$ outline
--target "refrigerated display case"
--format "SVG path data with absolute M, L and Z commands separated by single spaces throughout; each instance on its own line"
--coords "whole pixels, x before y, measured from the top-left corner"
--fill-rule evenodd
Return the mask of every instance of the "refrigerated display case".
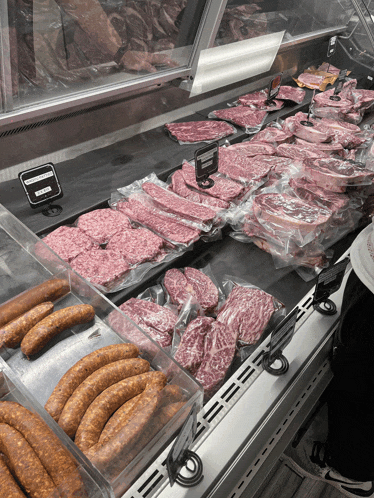
M 196 145 L 177 145 L 163 132 L 165 122 L 206 119 L 212 109 L 225 108 L 241 95 L 266 88 L 273 76 L 282 72 L 284 84 L 294 84 L 293 80 L 306 69 L 327 62 L 352 71 L 363 86 L 371 87 L 371 63 L 373 55 L 371 6 L 362 2 L 337 0 L 333 2 L 187 2 L 184 16 L 178 19 L 179 41 L 171 47 L 153 46 L 178 63 L 175 67 L 157 67 L 155 73 L 130 72 L 117 67 L 109 57 L 95 62 L 86 59 L 77 40 L 82 40 L 81 27 L 55 4 L 38 4 L 36 29 L 34 38 L 35 55 L 22 60 L 35 63 L 39 80 L 34 81 L 11 65 L 11 30 L 3 29 L 0 36 L 2 107 L 0 138 L 4 142 L 3 167 L 9 169 L 9 175 L 0 186 L 1 199 L 5 206 L 35 234 L 41 236 L 60 225 L 73 223 L 81 213 L 106 206 L 112 192 L 154 171 L 164 180 L 187 159 L 192 158 Z M 216 275 L 235 274 L 271 293 L 284 303 L 288 313 L 298 307 L 295 335 L 283 352 L 291 366 L 283 376 L 275 377 L 263 370 L 262 358 L 269 349 L 269 340 L 265 338 L 227 380 L 221 389 L 204 405 L 198 416 L 198 430 L 192 449 L 201 457 L 204 468 L 202 481 L 195 487 L 170 486 L 165 461 L 170 446 L 145 470 L 124 494 L 125 498 L 184 496 L 222 497 L 254 496 L 269 471 L 313 408 L 332 377 L 329 361 L 333 335 L 338 322 L 342 289 L 332 296 L 339 313 L 330 317 L 322 316 L 313 307 L 314 278 L 306 282 L 291 268 L 276 268 L 270 255 L 251 244 L 245 245 L 229 237 L 225 231 L 221 240 L 196 246 L 173 265 L 209 263 Z M 64 192 L 62 217 L 50 218 L 28 207 L 15 174 L 47 160 L 56 161 Z M 207 66 L 215 59 L 218 69 L 214 75 L 214 85 L 193 93 L 192 88 L 201 67 L 200 55 L 206 51 Z M 63 46 L 63 72 L 53 73 L 54 66 L 40 62 L 51 36 Z M 156 281 L 169 266 L 161 266 L 136 287 L 119 294 L 99 298 L 118 305 Z M 252 63 L 233 82 L 226 79 L 228 71 L 223 56 L 231 50 Z M 259 69 L 252 48 L 273 36 L 278 37 L 269 50 L 269 64 Z M 313 93 L 309 89 L 305 101 L 272 114 L 265 123 L 307 110 Z M 355 231 L 334 245 L 334 262 L 347 256 Z M 107 7 L 114 26 L 124 17 L 118 12 L 133 8 L 131 3 L 118 2 Z M 1 2 L 2 26 L 8 27 L 9 3 Z M 337 51 L 327 60 L 328 41 L 337 35 Z M 69 66 L 68 47 L 84 67 Z M 20 9 L 18 23 L 24 28 L 30 12 Z M 239 130 L 231 139 L 231 144 L 249 137 Z M 6 273 L 5 288 L 11 289 L 15 282 Z M 366 116 L 366 124 L 372 125 L 372 116 Z M 48 23 L 44 23 L 42 14 L 47 15 Z M 23 273 L 21 262 L 19 279 Z M 62 29 L 64 36 L 57 38 Z

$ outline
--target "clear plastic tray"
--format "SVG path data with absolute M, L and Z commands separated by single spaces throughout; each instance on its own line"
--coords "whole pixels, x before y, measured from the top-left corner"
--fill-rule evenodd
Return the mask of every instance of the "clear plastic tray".
M 42 263 L 38 258 L 42 241 L 0 204 L 0 304 L 28 289 L 50 278 L 63 278 L 69 280 L 70 292 L 55 302 L 55 309 L 83 303 L 92 305 L 95 310 L 95 319 L 88 324 L 79 325 L 60 333 L 45 346 L 41 352 L 28 359 L 19 348 L 10 349 L 4 347 L 0 349 L 0 355 L 7 365 L 14 372 L 27 393 L 42 407 L 45 403 L 62 375 L 80 359 L 91 352 L 110 344 L 118 344 L 124 342 L 133 342 L 139 346 L 140 356 L 149 361 L 152 370 L 160 370 L 167 376 L 169 384 L 178 384 L 183 391 L 185 404 L 176 414 L 121 472 L 113 478 L 102 468 L 100 477 L 107 480 L 116 497 L 121 496 L 131 484 L 149 465 L 152 461 L 177 433 L 194 402 L 201 408 L 203 400 L 203 388 L 144 332 L 130 320 L 110 301 L 73 271 L 45 245 Z M 82 461 L 91 469 L 96 469 L 70 439 L 63 433 Z M 43 408 L 40 408 L 53 429 L 60 433 L 60 428 Z M 49 250 L 49 257 L 45 257 Z M 118 332 L 114 331 L 111 324 Z

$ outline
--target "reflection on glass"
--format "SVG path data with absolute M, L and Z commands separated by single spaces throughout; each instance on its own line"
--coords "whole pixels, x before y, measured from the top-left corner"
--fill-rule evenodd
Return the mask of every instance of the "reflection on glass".
M 8 0 L 9 21 L 11 29 L 11 50 L 13 85 L 16 105 L 27 104 L 71 92 L 119 82 L 144 75 L 187 64 L 205 0 L 12 0 Z
M 312 1 L 308 0 L 229 0 L 226 7 L 215 41 L 215 45 L 222 45 L 285 30 L 285 42 L 293 37 L 327 28 L 345 25 L 353 11 L 352 4 L 348 1 L 333 0 L 328 2 L 321 0 Z

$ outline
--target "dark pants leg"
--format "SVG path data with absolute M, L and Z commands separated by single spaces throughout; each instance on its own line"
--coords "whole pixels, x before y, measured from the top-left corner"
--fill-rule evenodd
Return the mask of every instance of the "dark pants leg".
M 356 275 L 352 272 L 347 282 L 344 294 L 342 309 L 342 315 L 332 362 L 334 377 L 327 391 L 328 420 L 329 428 L 327 446 L 329 457 L 329 464 L 345 477 L 361 481 L 374 480 L 374 296 L 359 280 Z

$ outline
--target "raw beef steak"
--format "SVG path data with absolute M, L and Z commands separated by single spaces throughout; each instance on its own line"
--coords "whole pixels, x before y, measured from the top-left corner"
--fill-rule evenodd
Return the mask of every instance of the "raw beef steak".
M 336 212 L 346 208 L 349 203 L 349 197 L 345 194 L 332 192 L 321 187 L 315 183 L 303 178 L 290 178 L 289 183 L 292 188 L 299 197 L 304 200 L 325 207 L 333 212 Z
M 259 110 L 263 110 L 269 112 L 276 111 L 282 108 L 284 104 L 282 101 L 275 99 L 270 103 L 267 103 L 268 94 L 267 90 L 261 90 L 261 91 L 250 93 L 239 97 L 238 101 L 241 105 L 254 107 Z
M 124 278 L 128 273 L 130 269 L 128 264 L 122 256 L 116 252 L 108 250 L 92 249 L 93 250 L 86 251 L 75 258 L 71 263 L 72 269 L 93 284 L 109 288 Z
M 260 126 L 267 115 L 267 112 L 265 111 L 255 109 L 251 109 L 245 106 L 239 105 L 240 106 L 224 109 L 212 111 L 217 118 L 224 120 L 229 121 L 241 127 L 246 128 L 255 128 Z
M 350 123 L 340 120 L 326 118 L 322 118 L 321 123 L 335 130 L 348 132 L 351 133 L 360 133 L 361 131 L 360 127 L 354 124 Z
M 200 235 L 200 230 L 180 223 L 166 215 L 161 211 L 147 204 L 145 196 L 134 194 L 130 196 L 128 201 L 120 201 L 117 205 L 118 210 L 127 214 L 131 219 L 140 223 L 168 240 L 176 243 L 189 245 L 199 239 Z
M 125 304 L 133 310 L 137 315 L 141 317 L 142 321 L 148 325 L 163 333 L 167 333 L 172 335 L 178 318 L 172 311 L 165 307 L 161 306 L 156 303 L 136 298 L 130 298 Z
M 275 154 L 276 150 L 274 146 L 269 143 L 256 141 L 250 140 L 252 141 L 237 143 L 229 146 L 227 149 L 228 150 L 237 152 L 247 157 L 252 157 L 258 155 L 271 155 Z
M 205 393 L 209 395 L 213 394 L 215 390 L 219 388 L 225 377 L 229 369 L 235 354 L 237 339 L 237 333 L 233 331 L 223 324 L 216 321 L 212 324 L 211 331 L 205 336 L 204 349 L 204 355 L 203 360 L 194 377 L 203 385 Z
M 278 156 L 299 160 L 303 161 L 302 160 L 310 158 L 314 158 L 327 157 L 326 153 L 313 148 L 312 150 L 310 146 L 303 146 L 299 144 L 280 144 L 277 148 L 276 152 Z
M 217 140 L 225 137 L 234 134 L 235 130 L 233 126 L 223 121 L 211 121 L 186 122 L 180 123 L 165 124 L 166 129 L 180 142 L 193 143 L 197 142 Z
M 121 254 L 130 265 L 137 265 L 144 262 L 153 260 L 157 256 L 164 244 L 163 239 L 146 228 L 136 228 L 138 229 L 125 230 L 113 236 L 106 247 L 107 250 L 111 250 L 120 254 Z
M 146 182 L 142 184 L 142 188 L 147 194 L 151 196 L 157 205 L 166 211 L 176 214 L 182 218 L 206 224 L 212 223 L 215 217 L 216 212 L 206 206 L 190 201 L 179 196 L 173 192 L 167 190 L 151 182 Z
M 349 109 L 353 110 L 353 101 L 342 97 L 341 93 L 337 96 L 341 100 L 335 100 L 334 91 L 336 90 L 333 88 L 323 92 L 314 96 L 314 105 L 317 107 L 334 107 L 343 109 L 349 112 Z
M 274 126 L 269 126 L 264 129 L 260 131 L 252 138 L 251 142 L 254 146 L 254 142 L 260 142 L 279 143 L 277 144 L 289 142 L 293 136 L 292 132 L 286 129 L 282 130 Z
M 304 162 L 304 171 L 309 178 L 320 186 L 328 190 L 335 192 L 345 192 L 347 187 L 350 186 L 366 185 L 371 183 L 374 177 L 374 172 L 358 166 L 350 162 L 337 159 L 318 159 L 308 160 Z
M 332 154 L 336 154 L 341 152 L 344 150 L 342 145 L 339 143 L 321 143 L 315 144 L 306 141 L 296 137 L 295 144 L 301 146 L 302 148 L 309 149 L 313 152 L 317 154 L 321 157 L 325 157 Z
M 215 319 L 208 317 L 198 317 L 191 321 L 188 325 L 182 336 L 178 349 L 174 357 L 176 361 L 180 363 L 182 367 L 186 368 L 193 376 L 195 374 L 203 359 L 204 355 L 204 344 L 206 335 L 210 333 L 212 324 Z
M 242 154 L 238 153 L 230 147 L 226 148 L 222 147 L 220 149 L 219 156 L 218 171 L 223 174 L 235 180 L 252 183 L 252 184 L 260 181 L 265 178 L 272 166 L 253 162 L 253 158 L 249 158 Z
M 95 241 L 99 244 L 105 244 L 116 233 L 124 229 L 132 229 L 131 224 L 129 220 L 126 216 L 119 212 L 109 208 L 105 209 L 100 209 L 89 212 L 80 216 L 77 221 L 77 226 L 81 229 Z
M 302 103 L 305 97 L 305 90 L 302 89 L 297 87 L 285 86 L 281 86 L 277 95 L 277 99 L 284 100 L 289 100 L 294 102 L 298 104 Z
M 212 209 L 218 212 L 224 209 L 229 209 L 229 203 L 223 200 L 206 195 L 195 190 L 190 189 L 185 181 L 182 170 L 177 170 L 172 176 L 172 189 L 176 194 L 189 200 L 195 202 L 208 206 Z
M 187 162 L 184 162 L 182 168 L 183 176 L 187 185 L 188 185 L 204 193 L 223 200 L 227 202 L 233 201 L 238 198 L 242 195 L 244 191 L 244 187 L 239 183 L 229 179 L 216 176 L 217 175 L 211 175 L 215 182 L 214 186 L 208 189 L 203 189 L 196 183 L 195 168 Z
M 224 305 L 219 312 L 217 316 L 217 321 L 223 323 L 224 325 L 238 333 L 238 340 L 247 344 L 255 344 L 259 339 L 264 331 L 276 309 L 274 303 L 273 296 L 257 288 L 248 288 L 236 285 L 229 295 Z
M 320 85 L 322 84 L 324 80 L 324 76 L 320 75 L 316 75 L 309 73 L 303 73 L 298 76 L 297 80 L 305 86 L 311 89 L 319 89 Z
M 173 304 L 177 304 L 180 309 L 186 301 L 192 296 L 194 296 L 193 288 L 188 283 L 187 279 L 181 270 L 173 268 L 174 269 L 167 270 L 164 276 L 163 284 L 167 291 Z
M 77 227 L 73 227 L 61 226 L 47 235 L 47 236 L 42 239 L 60 258 L 69 263 L 80 254 L 94 248 L 94 243 L 88 235 L 84 231 Z

